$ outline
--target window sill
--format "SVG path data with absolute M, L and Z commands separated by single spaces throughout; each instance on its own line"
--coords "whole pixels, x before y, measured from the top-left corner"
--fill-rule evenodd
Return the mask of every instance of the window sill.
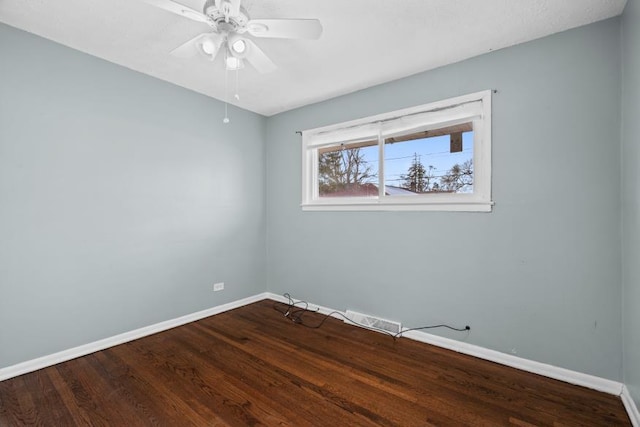
M 341 202 L 326 201 L 300 204 L 303 211 L 440 211 L 463 212 L 491 212 L 494 202 L 471 202 L 467 201 L 455 203 L 456 202 L 426 203 L 422 202 L 418 203 L 414 202 L 398 203 L 400 202 L 382 202 L 370 199 L 365 201 Z

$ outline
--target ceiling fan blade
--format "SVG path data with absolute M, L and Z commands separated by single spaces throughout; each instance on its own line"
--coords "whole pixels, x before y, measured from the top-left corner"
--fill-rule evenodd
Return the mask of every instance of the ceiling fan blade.
M 228 18 L 236 17 L 240 15 L 240 4 L 241 0 L 214 0 L 215 8 L 220 11 L 228 22 Z
M 262 73 L 266 73 L 271 72 L 277 69 L 277 67 L 261 49 L 252 41 L 248 39 L 245 39 L 245 43 L 247 44 L 247 48 L 246 53 L 244 57 L 258 72 Z
M 230 0 L 230 16 L 235 17 L 239 15 L 240 13 L 240 6 L 241 0 Z
M 299 39 L 318 39 L 322 33 L 323 29 L 319 20 L 315 19 L 255 19 L 249 21 L 247 25 L 247 30 L 252 36 L 259 37 Z
M 194 56 L 199 53 L 198 47 L 198 43 L 201 43 L 206 33 L 205 34 L 201 34 L 179 46 L 171 51 L 170 54 L 181 58 L 190 58 Z
M 141 0 L 144 2 L 151 5 L 185 17 L 191 19 L 195 21 L 201 22 L 208 23 L 208 19 L 205 15 L 198 11 L 182 4 L 169 0 Z
M 212 61 L 214 60 L 218 53 L 221 45 L 224 40 L 224 36 L 222 34 L 214 33 L 203 33 L 188 41 L 171 51 L 171 55 L 183 58 L 190 58 L 199 54 L 204 56 L 208 59 Z

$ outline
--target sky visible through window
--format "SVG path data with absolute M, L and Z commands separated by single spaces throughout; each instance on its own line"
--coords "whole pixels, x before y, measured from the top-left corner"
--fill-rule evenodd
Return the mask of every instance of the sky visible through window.
M 413 162 L 416 153 L 420 161 L 426 169 L 433 165 L 433 175 L 438 178 L 445 174 L 455 164 L 461 165 L 466 161 L 473 158 L 473 131 L 463 133 L 463 152 L 450 153 L 450 136 L 446 135 L 403 142 L 399 142 L 385 145 L 385 185 L 401 187 L 404 181 L 402 176 L 407 174 L 409 168 Z M 378 146 L 362 147 L 361 152 L 366 160 L 372 167 L 372 171 L 377 174 L 378 166 Z M 377 176 L 371 182 L 377 184 Z

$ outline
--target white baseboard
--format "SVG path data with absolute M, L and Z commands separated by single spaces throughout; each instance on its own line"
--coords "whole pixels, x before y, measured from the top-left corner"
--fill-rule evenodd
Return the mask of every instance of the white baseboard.
M 451 350 L 500 364 L 565 382 L 610 394 L 620 396 L 623 392 L 624 385 L 620 382 L 614 381 L 591 375 L 519 357 L 471 344 L 419 331 L 408 331 L 402 336 L 411 339 Z M 340 311 L 312 304 L 310 308 L 327 315 L 332 312 L 344 313 Z M 268 298 L 287 303 L 287 299 L 279 295 L 268 293 Z M 341 314 L 333 316 L 337 318 L 342 318 Z
M 327 315 L 335 312 L 341 314 L 334 315 L 332 316 L 344 320 L 342 316 L 345 316 L 344 312 L 321 306 L 314 304 L 309 303 L 309 310 L 317 310 L 319 313 Z M 266 298 L 270 299 L 287 304 L 289 303 L 289 299 L 281 295 L 268 292 L 266 294 Z M 304 308 L 306 307 L 299 306 L 299 308 Z
M 640 427 L 640 413 L 626 385 L 623 385 L 621 397 L 622 401 L 631 421 L 632 425 L 635 427 Z
M 412 339 L 483 359 L 507 366 L 547 377 L 576 385 L 585 387 L 606 393 L 619 396 L 622 392 L 623 383 L 619 382 L 535 361 L 500 352 L 475 345 L 418 331 L 410 331 L 403 334 L 403 336 Z
M 217 306 L 204 310 L 134 330 L 59 352 L 20 363 L 0 369 L 0 381 L 2 381 L 60 363 L 114 346 L 173 328 L 246 305 L 268 298 L 270 294 L 264 293 Z

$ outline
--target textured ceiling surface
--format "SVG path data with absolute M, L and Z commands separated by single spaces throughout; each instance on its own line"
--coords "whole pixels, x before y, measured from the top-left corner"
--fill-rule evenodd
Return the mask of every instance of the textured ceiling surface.
M 393 80 L 492 51 L 621 14 L 627 0 L 308 0 L 242 0 L 250 18 L 315 18 L 321 20 L 324 30 L 320 40 L 254 39 L 279 68 L 273 72 L 261 75 L 249 65 L 238 72 L 239 101 L 230 96 L 229 103 L 267 116 Z M 168 54 L 171 50 L 197 35 L 209 30 L 208 26 L 154 7 L 139 0 L 0 0 L 0 21 L 89 54 L 221 100 L 225 100 L 225 73 L 222 57 L 213 62 L 197 56 L 186 60 Z M 185 5 L 201 10 L 205 0 L 179 0 Z M 229 77 L 232 95 L 236 82 L 236 75 L 233 71 Z

